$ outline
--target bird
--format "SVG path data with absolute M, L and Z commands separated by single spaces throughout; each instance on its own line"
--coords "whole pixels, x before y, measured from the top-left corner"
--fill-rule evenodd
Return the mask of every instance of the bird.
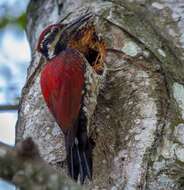
M 64 134 L 67 157 L 68 173 L 70 177 L 76 181 L 79 179 L 82 185 L 87 177 L 90 180 L 92 180 L 92 153 L 94 146 L 94 141 L 90 138 L 88 133 L 89 119 L 94 112 L 97 103 L 97 99 L 99 88 L 99 80 L 98 76 L 103 68 L 102 62 L 105 52 L 104 47 L 105 49 L 104 43 L 99 39 L 94 30 L 94 27 L 89 24 L 93 18 L 93 14 L 87 13 L 67 24 L 58 23 L 47 26 L 40 35 L 37 46 L 37 51 L 41 53 L 46 59 L 46 63 L 41 72 L 40 81 L 41 91 L 47 106 Z

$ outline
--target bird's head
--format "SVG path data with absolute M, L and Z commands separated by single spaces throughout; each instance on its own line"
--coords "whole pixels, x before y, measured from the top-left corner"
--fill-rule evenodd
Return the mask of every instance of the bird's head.
M 54 41 L 56 46 L 56 39 L 59 38 L 59 35 L 63 26 L 64 25 L 58 24 L 53 24 L 48 26 L 47 26 L 40 35 L 37 46 L 37 51 L 39 52 L 48 59 L 52 59 L 50 58 L 54 57 L 54 48 L 55 50 Z
M 71 22 L 65 25 L 64 25 L 59 22 L 60 23 L 50 25 L 44 29 L 39 38 L 37 47 L 37 51 L 41 53 L 47 60 L 51 59 L 57 55 L 66 48 L 68 43 L 77 32 L 80 28 L 84 27 L 87 22 L 88 21 L 94 16 L 90 13 L 86 13 L 86 14 Z

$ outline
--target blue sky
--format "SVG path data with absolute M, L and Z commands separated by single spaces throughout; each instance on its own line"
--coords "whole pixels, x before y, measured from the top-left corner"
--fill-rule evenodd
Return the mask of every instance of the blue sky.
M 20 96 L 21 89 L 25 81 L 26 74 L 26 70 L 30 60 L 30 52 L 28 43 L 26 37 L 25 32 L 22 31 L 15 26 L 7 26 L 3 31 L 1 35 L 0 36 L 0 69 L 0 104 L 12 104 L 16 101 L 16 97 Z
M 30 50 L 28 42 L 26 36 L 25 32 L 17 26 L 12 24 L 13 25 L 8 25 L 4 28 L 0 30 L 0 105 L 4 105 L 17 104 L 18 102 L 17 97 L 20 97 L 21 90 L 25 82 L 27 68 L 29 64 L 30 60 Z M 15 124 L 17 120 L 17 111 L 0 111 L 0 141 L 6 143 L 10 145 L 14 145 L 15 141 Z M 17 17 L 21 15 L 26 9 L 29 0 L 0 0 L 0 20 L 4 15 L 8 15 L 10 17 Z M 13 190 L 16 188 L 11 185 L 0 180 L 0 190 Z
M 12 185 L 6 182 L 0 180 L 0 190 L 16 190 L 15 186 Z
M 29 64 L 30 60 L 30 50 L 28 42 L 26 36 L 25 32 L 17 26 L 13 24 L 5 26 L 7 27 L 0 29 L 0 105 L 17 104 L 18 102 L 17 97 L 20 97 L 21 90 L 25 82 L 27 68 Z M 15 125 L 17 118 L 17 111 L 5 111 L 0 113 L 0 141 L 13 145 L 15 138 Z M 5 15 L 16 17 L 20 16 L 26 9 L 29 0 L 19 1 L 21 0 L 0 0 L 0 18 Z

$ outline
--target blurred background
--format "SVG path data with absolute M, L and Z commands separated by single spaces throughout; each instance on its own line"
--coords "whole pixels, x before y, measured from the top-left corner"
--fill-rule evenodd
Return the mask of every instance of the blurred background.
M 29 0 L 0 0 L 0 141 L 13 146 L 15 142 L 15 126 L 17 118 L 17 110 L 22 88 L 25 83 L 27 68 L 29 64 L 30 60 L 30 50 L 28 42 L 26 36 L 25 32 L 26 18 L 26 10 Z M 0 181 L 0 190 L 4 190 L 15 189 L 13 186 L 1 180 Z

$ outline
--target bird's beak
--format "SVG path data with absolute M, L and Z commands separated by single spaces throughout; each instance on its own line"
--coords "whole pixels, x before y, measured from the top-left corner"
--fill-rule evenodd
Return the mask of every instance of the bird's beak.
M 72 30 L 76 29 L 82 25 L 83 24 L 90 20 L 90 19 L 95 15 L 90 12 L 87 13 L 81 16 L 67 25 L 66 29 L 68 29 Z
M 89 12 L 88 12 L 70 23 L 65 26 L 67 27 L 64 27 L 62 33 L 64 34 L 61 36 L 67 37 L 65 38 L 69 37 L 77 31 L 88 23 L 89 23 L 89 21 L 93 19 L 94 15 L 93 13 Z

